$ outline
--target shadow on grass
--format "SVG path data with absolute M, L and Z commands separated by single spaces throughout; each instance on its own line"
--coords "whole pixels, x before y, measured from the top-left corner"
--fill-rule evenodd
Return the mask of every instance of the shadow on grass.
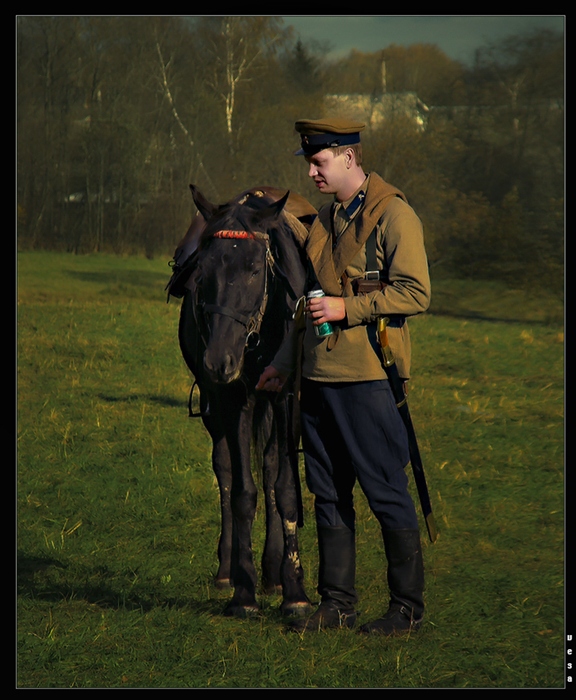
M 82 282 L 94 283 L 108 285 L 124 285 L 132 287 L 139 287 L 148 290 L 151 288 L 163 290 L 167 283 L 170 277 L 170 270 L 167 264 L 166 269 L 166 274 L 159 272 L 130 269 L 117 270 L 95 271 L 66 270 L 66 274 L 71 276 Z
M 164 395 L 151 395 L 133 394 L 118 396 L 99 393 L 98 398 L 109 403 L 113 403 L 146 401 L 168 407 L 179 407 L 186 406 L 187 402 Z
M 139 610 L 147 612 L 157 608 L 181 608 L 192 609 L 197 613 L 204 613 L 212 615 L 220 615 L 222 611 L 222 600 L 196 601 L 190 598 L 168 597 L 152 593 L 148 596 L 141 596 L 133 592 L 127 594 L 122 590 L 118 590 L 110 583 L 93 584 L 77 582 L 69 583 L 57 575 L 53 581 L 50 576 L 52 569 L 65 570 L 69 567 L 55 558 L 36 556 L 19 551 L 17 555 L 17 593 L 18 597 L 50 602 L 81 600 L 98 607 L 119 610 Z M 113 577 L 113 573 L 102 570 L 102 566 L 80 572 L 76 571 L 70 577 L 87 579 L 98 576 L 102 578 Z
M 106 295 L 120 298 L 145 300 L 163 303 L 167 303 L 167 296 L 166 287 L 169 282 L 171 273 L 168 267 L 165 273 L 133 269 L 117 270 L 93 271 L 65 270 L 66 274 L 74 279 L 73 285 L 81 286 L 85 284 L 99 295 Z
M 497 323 L 531 325 L 541 326 L 545 327 L 551 325 L 561 324 L 564 319 L 554 317 L 547 319 L 541 319 L 520 317 L 514 318 L 493 316 L 473 311 L 459 312 L 441 308 L 434 308 L 429 310 L 428 314 L 431 316 L 446 317 L 455 319 L 459 319 L 471 321 L 483 321 Z

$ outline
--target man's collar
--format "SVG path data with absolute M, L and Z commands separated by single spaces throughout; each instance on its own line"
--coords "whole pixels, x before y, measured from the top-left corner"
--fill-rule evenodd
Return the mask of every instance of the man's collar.
M 336 202 L 337 205 L 340 204 L 341 209 L 345 212 L 347 217 L 351 220 L 360 210 L 364 203 L 368 186 L 369 176 L 368 175 L 358 190 L 348 199 L 341 203 Z

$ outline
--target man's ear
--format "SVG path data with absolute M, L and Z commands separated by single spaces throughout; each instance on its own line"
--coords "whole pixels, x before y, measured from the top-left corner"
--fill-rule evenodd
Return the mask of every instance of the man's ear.
M 348 168 L 352 167 L 355 163 L 355 153 L 353 149 L 349 148 L 345 151 L 344 156 L 345 154 L 346 167 Z

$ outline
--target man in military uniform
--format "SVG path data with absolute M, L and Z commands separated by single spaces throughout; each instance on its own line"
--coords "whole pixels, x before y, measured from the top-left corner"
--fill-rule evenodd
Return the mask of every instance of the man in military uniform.
M 407 381 L 410 371 L 410 342 L 406 318 L 427 310 L 430 299 L 430 283 L 421 223 L 402 192 L 373 172 L 366 174 L 363 169 L 360 134 L 365 125 L 340 118 L 296 121 L 302 147 L 295 154 L 304 156 L 318 191 L 333 196 L 333 202 L 322 207 L 309 232 L 303 233 L 301 242 L 309 260 L 313 287 L 323 289 L 325 296 L 308 300 L 302 322 L 305 326 L 302 350 L 301 425 L 307 484 L 314 496 L 319 549 L 319 607 L 309 618 L 295 622 L 292 627 L 299 632 L 344 626 L 353 627 L 356 621 L 354 485 L 357 479 L 382 529 L 390 594 L 388 609 L 381 617 L 360 627 L 362 633 L 393 635 L 417 630 L 423 621 L 424 573 L 416 510 L 409 494 L 405 468 L 410 460 L 407 435 L 388 382 L 376 336 L 376 320 L 383 316 L 390 318 L 388 337 L 401 377 Z M 280 390 L 287 376 L 296 368 L 298 327 L 259 380 L 258 389 Z M 336 331 L 328 337 L 317 337 L 313 327 L 329 321 Z

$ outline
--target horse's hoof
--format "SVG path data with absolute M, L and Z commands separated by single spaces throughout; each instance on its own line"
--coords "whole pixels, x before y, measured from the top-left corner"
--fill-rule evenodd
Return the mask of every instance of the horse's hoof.
M 259 606 L 256 604 L 246 605 L 234 604 L 230 603 L 224 610 L 222 614 L 226 617 L 236 617 L 242 619 L 253 617 L 259 614 L 260 610 Z
M 280 608 L 282 616 L 288 618 L 303 618 L 308 616 L 313 611 L 314 607 L 309 601 L 294 601 L 296 602 L 283 603 Z
M 230 578 L 216 578 L 214 581 L 214 585 L 217 590 L 230 590 L 233 586 L 232 582 Z

